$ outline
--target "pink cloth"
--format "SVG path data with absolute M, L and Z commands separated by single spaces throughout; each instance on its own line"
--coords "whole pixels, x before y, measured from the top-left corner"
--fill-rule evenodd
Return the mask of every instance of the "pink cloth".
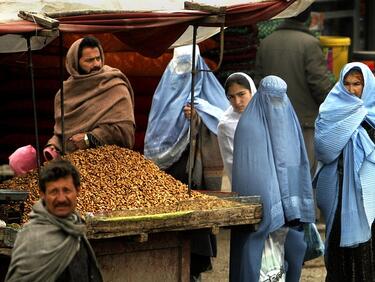
M 16 175 L 20 175 L 25 173 L 36 168 L 37 168 L 37 160 L 36 151 L 34 147 L 30 145 L 28 145 L 19 148 L 9 156 L 9 164 L 10 168 L 14 171 Z

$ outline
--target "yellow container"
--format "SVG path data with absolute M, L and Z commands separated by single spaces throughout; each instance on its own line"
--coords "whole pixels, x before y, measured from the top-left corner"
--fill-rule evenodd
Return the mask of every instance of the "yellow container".
M 320 36 L 320 43 L 323 49 L 323 53 L 325 54 L 328 69 L 333 73 L 337 81 L 338 80 L 340 72 L 342 68 L 348 61 L 348 51 L 351 41 L 349 37 L 331 36 Z

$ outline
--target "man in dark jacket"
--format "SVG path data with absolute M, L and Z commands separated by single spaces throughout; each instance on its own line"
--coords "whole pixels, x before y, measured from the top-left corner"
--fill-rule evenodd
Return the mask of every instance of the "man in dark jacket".
M 329 79 L 329 72 L 327 68 L 325 59 L 318 39 L 313 36 L 304 23 L 309 19 L 311 9 L 308 8 L 297 16 L 286 20 L 271 34 L 261 41 L 256 58 L 256 73 L 255 80 L 257 84 L 264 76 L 271 75 L 279 76 L 287 82 L 287 94 L 295 110 L 302 128 L 305 143 L 308 155 L 312 174 L 315 172 L 316 164 L 313 141 L 314 135 L 314 123 L 318 113 L 319 107 L 334 84 Z
M 75 211 L 80 184 L 80 179 L 78 171 L 68 160 L 52 160 L 44 166 L 40 174 L 39 182 L 41 199 L 33 207 L 29 221 L 18 234 L 15 243 L 12 254 L 11 261 L 5 281 L 62 281 L 67 282 L 72 281 L 99 282 L 103 281 L 94 253 L 85 235 L 85 226 L 80 217 Z

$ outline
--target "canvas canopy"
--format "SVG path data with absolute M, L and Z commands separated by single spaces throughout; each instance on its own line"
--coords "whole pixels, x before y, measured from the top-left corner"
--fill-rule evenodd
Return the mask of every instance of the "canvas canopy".
M 82 0 L 78 1 L 30 0 L 13 1 L 7 0 L 0 2 L 0 53 L 26 51 L 25 35 L 30 36 L 32 49 L 40 49 L 54 39 L 39 35 L 44 28 L 31 21 L 20 20 L 18 16 L 19 10 L 45 14 L 59 21 L 58 32 L 63 33 L 111 33 L 131 48 L 145 56 L 156 57 L 163 53 L 166 49 L 192 43 L 192 25 L 203 26 L 198 29 L 196 42 L 200 42 L 218 32 L 218 23 L 208 23 L 206 19 L 218 13 L 199 10 L 184 10 L 184 1 L 180 0 L 139 1 L 125 0 Z M 239 0 L 200 0 L 198 4 L 219 7 L 225 7 L 225 20 L 224 25 L 227 27 L 248 25 L 275 17 L 291 17 L 302 11 L 315 0 L 253 0 L 249 1 Z

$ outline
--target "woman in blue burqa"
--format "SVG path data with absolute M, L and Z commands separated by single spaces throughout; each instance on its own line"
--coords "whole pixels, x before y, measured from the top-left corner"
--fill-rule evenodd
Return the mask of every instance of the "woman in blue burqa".
M 317 191 L 317 203 L 323 214 L 326 224 L 326 245 L 325 260 L 327 272 L 326 281 L 375 281 L 375 245 L 374 241 L 375 195 L 375 100 L 375 79 L 373 74 L 367 66 L 361 63 L 347 63 L 341 71 L 339 80 L 320 107 L 319 114 L 316 121 L 315 144 L 317 158 L 319 162 L 317 175 L 314 180 Z
M 146 157 L 152 160 L 162 169 L 187 185 L 188 179 L 189 151 L 191 146 L 193 151 L 192 168 L 192 189 L 220 190 L 223 167 L 217 137 L 217 125 L 224 112 L 229 106 L 229 102 L 221 85 L 208 67 L 196 47 L 196 66 L 199 71 L 196 74 L 194 84 L 194 111 L 191 105 L 191 92 L 192 46 L 183 46 L 175 49 L 173 58 L 165 71 L 153 97 L 152 105 L 149 115 L 148 125 L 145 138 L 144 153 Z M 211 262 L 210 257 L 216 256 L 216 237 L 208 232 L 199 231 L 191 233 L 191 264 L 190 269 L 192 282 L 198 279 L 200 273 L 211 268 Z M 194 134 L 190 144 L 190 128 Z M 192 130 L 190 126 L 190 117 L 193 122 Z
M 229 106 L 229 102 L 226 97 L 224 89 L 205 63 L 204 59 L 200 56 L 198 47 L 196 47 L 196 66 L 199 71 L 196 74 L 194 82 L 194 111 L 191 111 L 191 90 L 192 46 L 175 47 L 173 58 L 168 65 L 154 94 L 145 137 L 144 155 L 155 162 L 159 167 L 183 182 L 187 183 L 188 177 L 187 168 L 189 153 L 189 146 L 192 146 L 194 151 L 192 181 L 193 188 L 213 190 L 220 190 L 223 165 L 220 154 L 217 138 L 217 125 L 224 112 Z M 193 134 L 192 143 L 189 144 L 190 116 L 193 120 Z
M 293 108 L 286 94 L 287 88 L 285 81 L 276 76 L 267 76 L 260 83 L 258 90 L 248 105 L 241 117 L 236 130 L 234 140 L 234 154 L 232 174 L 233 191 L 246 196 L 261 195 L 263 212 L 262 219 L 257 230 L 253 233 L 249 228 L 233 229 L 231 237 L 231 247 L 230 280 L 234 282 L 249 281 L 290 281 L 299 281 L 306 248 L 304 240 L 303 224 L 314 222 L 315 218 L 314 205 L 309 164 L 300 126 Z M 280 270 L 271 277 L 265 277 L 263 272 L 264 262 L 270 260 L 266 257 L 266 249 L 272 252 L 270 256 L 281 261 Z

